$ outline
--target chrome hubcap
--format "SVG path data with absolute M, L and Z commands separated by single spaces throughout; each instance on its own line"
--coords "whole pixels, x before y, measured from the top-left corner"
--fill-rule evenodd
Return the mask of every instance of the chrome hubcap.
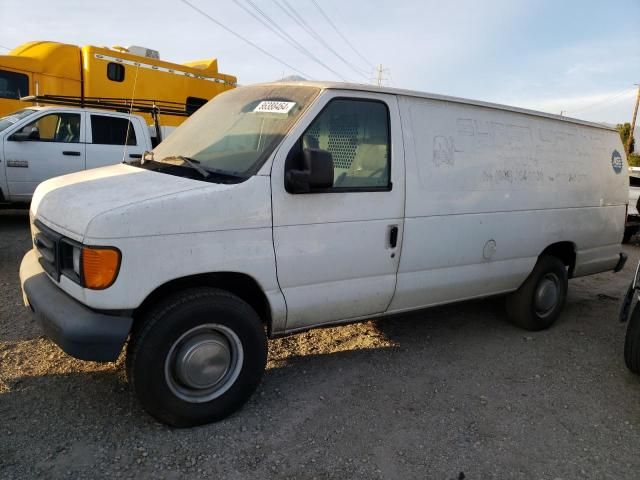
M 171 346 L 165 362 L 165 376 L 168 386 L 175 395 L 184 400 L 195 403 L 207 402 L 221 395 L 231 387 L 239 375 L 243 361 L 243 351 L 241 342 L 235 333 L 227 327 L 217 324 L 206 324 L 194 328 L 185 333 Z
M 231 353 L 229 345 L 224 336 L 216 333 L 200 335 L 189 340 L 178 352 L 176 358 L 176 374 L 179 380 L 186 386 L 193 388 L 207 388 L 217 384 L 228 370 L 231 362 Z
M 537 314 L 542 317 L 549 315 L 553 310 L 558 302 L 560 290 L 559 287 L 560 282 L 557 276 L 552 273 L 548 273 L 542 278 L 537 287 L 534 297 L 534 303 Z

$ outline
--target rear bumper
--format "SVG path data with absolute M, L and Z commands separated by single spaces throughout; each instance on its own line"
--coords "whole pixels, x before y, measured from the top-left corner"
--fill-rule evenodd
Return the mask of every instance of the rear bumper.
M 59 288 L 46 274 L 40 265 L 35 250 L 30 250 L 23 259 L 20 268 L 20 277 L 25 305 L 30 306 L 46 335 L 64 351 L 77 359 L 107 362 L 117 359 L 131 329 L 133 321 L 131 317 L 110 315 L 94 311 L 71 297 Z

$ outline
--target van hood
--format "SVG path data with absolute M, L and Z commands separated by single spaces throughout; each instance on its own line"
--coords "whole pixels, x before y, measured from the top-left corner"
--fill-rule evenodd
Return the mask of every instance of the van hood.
M 250 179 L 242 184 L 230 185 L 198 181 L 121 164 L 62 176 L 44 182 L 37 187 L 31 203 L 31 216 L 57 231 L 77 241 L 84 241 L 87 237 L 98 239 L 178 233 L 212 230 L 223 228 L 242 228 L 247 222 L 241 218 L 253 218 L 261 225 L 270 221 L 269 193 L 254 192 L 245 184 L 254 183 Z M 235 190 L 243 190 L 244 201 L 228 198 L 236 197 Z M 247 201 L 254 201 L 257 206 L 258 213 L 253 211 L 252 205 L 246 205 Z M 268 184 L 268 176 L 257 182 Z M 227 215 L 214 215 L 214 213 L 227 212 Z M 238 207 L 247 210 L 235 212 Z M 222 218 L 231 215 L 236 218 Z

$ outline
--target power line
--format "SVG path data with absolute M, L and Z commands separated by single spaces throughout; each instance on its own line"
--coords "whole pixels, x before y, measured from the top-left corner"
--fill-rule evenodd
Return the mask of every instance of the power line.
M 350 68 L 359 75 L 367 78 L 366 74 L 356 68 L 334 49 L 312 28 L 296 10 L 287 0 L 282 0 L 282 4 L 277 0 L 272 1 L 293 20 L 297 23 L 299 27 L 315 40 L 318 42 L 337 57 Z
M 290 4 L 288 0 L 282 0 L 287 6 L 291 11 L 314 37 L 318 41 L 330 51 L 352 70 L 367 79 L 367 74 L 362 70 L 356 67 L 353 63 L 348 61 L 326 42 L 323 37 L 316 32 L 311 25 L 310 26 L 301 14 Z
M 338 28 L 321 7 L 316 0 L 311 0 L 321 14 L 330 25 L 336 32 L 355 53 L 367 64 L 370 69 L 375 69 L 374 65 L 367 58 L 363 56 Z
M 11 51 L 12 49 L 2 45 L 0 45 L 0 48 L 4 49 L 8 51 Z
M 191 3 L 187 0 L 179 0 L 188 6 L 225 30 L 261 52 L 285 66 L 307 78 L 312 78 L 312 77 L 290 65 L 286 61 L 282 60 L 256 44 L 228 27 Z
M 270 30 L 282 39 L 290 44 L 295 48 L 343 80 L 345 80 L 339 73 L 327 65 L 305 48 L 294 39 L 280 27 L 262 10 L 250 0 L 246 0 L 248 4 L 264 18 L 261 18 L 250 10 L 238 0 L 233 0 L 237 5 Z
M 580 113 L 586 110 L 593 108 L 594 106 L 598 106 L 602 104 L 609 103 L 614 100 L 618 98 L 635 89 L 635 87 L 630 87 L 632 88 L 627 88 L 611 96 L 601 100 L 595 102 L 577 110 L 568 112 L 565 111 L 565 113 L 569 113 L 573 115 Z

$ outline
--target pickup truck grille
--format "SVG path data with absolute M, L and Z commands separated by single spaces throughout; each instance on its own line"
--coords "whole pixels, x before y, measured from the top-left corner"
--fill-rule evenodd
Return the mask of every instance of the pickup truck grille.
M 40 255 L 39 261 L 44 270 L 55 280 L 59 282 L 60 272 L 60 264 L 61 250 L 60 241 L 62 236 L 44 225 L 36 219 L 33 225 L 33 233 L 34 245 Z

